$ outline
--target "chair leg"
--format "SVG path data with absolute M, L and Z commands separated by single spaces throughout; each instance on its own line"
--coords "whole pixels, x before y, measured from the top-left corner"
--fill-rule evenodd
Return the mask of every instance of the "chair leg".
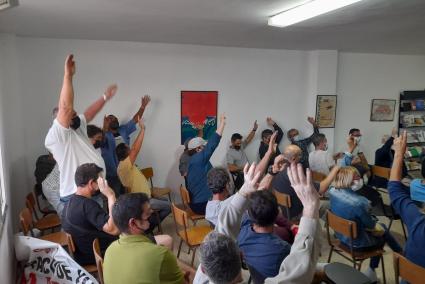
M 183 239 L 181 239 L 180 242 L 177 255 L 177 257 L 178 259 L 180 254 L 183 241 Z
M 386 280 L 385 269 L 384 261 L 384 257 L 385 256 L 381 255 L 381 261 L 382 269 L 383 279 L 383 283 L 386 284 Z
M 388 227 L 388 231 L 390 231 L 393 221 L 393 220 L 391 217 Z
M 193 249 L 193 253 L 192 257 L 191 266 L 193 267 L 195 257 L 196 253 L 196 249 L 198 248 L 194 247 Z
M 406 242 L 407 240 L 407 236 L 404 224 L 401 218 L 400 221 L 403 232 L 405 240 Z
M 359 262 L 358 265 L 358 270 L 361 271 L 361 267 L 362 267 L 363 260 Z
M 190 254 L 191 248 L 192 247 L 188 247 L 188 251 L 187 254 Z
M 333 247 L 331 246 L 328 258 L 327 262 L 330 263 L 333 251 Z

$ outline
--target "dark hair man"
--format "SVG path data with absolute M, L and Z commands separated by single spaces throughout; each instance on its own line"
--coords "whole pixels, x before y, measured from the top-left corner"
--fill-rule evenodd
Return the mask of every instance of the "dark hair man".
M 266 153 L 268 149 L 268 146 L 270 142 L 270 139 L 273 133 L 274 132 L 277 132 L 276 141 L 276 148 L 274 151 L 274 155 L 270 158 L 268 166 L 274 165 L 273 164 L 273 162 L 276 156 L 280 155 L 281 153 L 278 146 L 282 139 L 284 134 L 282 130 L 277 124 L 271 117 L 267 117 L 266 121 L 268 125 L 274 128 L 274 131 L 270 130 L 272 129 L 266 129 L 262 131 L 261 137 L 262 141 L 260 142 L 259 153 L 260 160 L 263 158 Z

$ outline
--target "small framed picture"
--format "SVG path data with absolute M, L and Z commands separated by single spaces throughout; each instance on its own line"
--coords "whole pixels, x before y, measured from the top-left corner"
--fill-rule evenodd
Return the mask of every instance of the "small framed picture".
M 393 121 L 394 119 L 396 100 L 384 99 L 372 99 L 371 108 L 370 121 Z
M 337 101 L 337 96 L 335 95 L 319 95 L 317 96 L 316 105 L 316 122 L 319 128 L 334 128 L 335 126 L 336 113 Z

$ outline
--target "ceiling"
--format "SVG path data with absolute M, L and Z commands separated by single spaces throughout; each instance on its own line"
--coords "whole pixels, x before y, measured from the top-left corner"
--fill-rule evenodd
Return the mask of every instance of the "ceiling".
M 343 51 L 402 54 L 425 54 L 425 0 L 366 0 L 341 9 L 283 29 L 267 26 L 268 17 L 307 0 L 20 0 L 20 6 L 0 12 L 0 32 L 12 33 L 22 36 L 103 40 L 157 42 L 259 48 L 309 50 L 322 49 L 330 49 Z

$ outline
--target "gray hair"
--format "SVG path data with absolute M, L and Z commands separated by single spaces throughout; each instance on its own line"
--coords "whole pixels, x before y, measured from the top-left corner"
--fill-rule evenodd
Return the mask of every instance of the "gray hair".
M 200 261 L 204 271 L 212 282 L 218 284 L 225 284 L 233 282 L 241 272 L 241 261 L 239 249 L 234 240 L 223 234 L 213 231 L 206 236 L 200 247 Z

